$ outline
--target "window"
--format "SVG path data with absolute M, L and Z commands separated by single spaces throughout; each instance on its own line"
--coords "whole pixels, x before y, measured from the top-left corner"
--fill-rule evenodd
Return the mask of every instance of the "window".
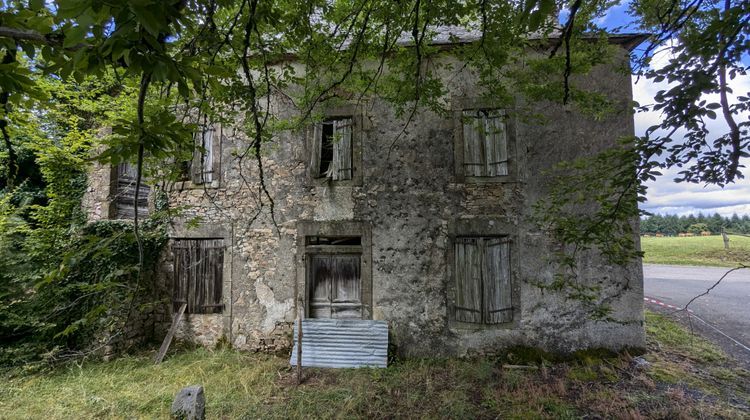
M 333 180 L 351 180 L 353 174 L 352 117 L 338 117 L 329 119 L 315 125 L 313 136 L 311 171 L 314 178 L 325 178 Z
M 462 111 L 463 150 L 463 172 L 466 177 L 494 177 L 505 176 L 509 174 L 508 165 L 508 139 L 505 120 L 505 114 L 502 110 L 492 109 L 474 109 Z
M 112 216 L 116 219 L 133 219 L 137 208 L 139 217 L 146 217 L 148 214 L 148 198 L 151 188 L 142 181 L 139 191 L 137 206 L 134 206 L 135 200 L 135 190 L 137 173 L 137 169 L 136 165 L 125 162 L 116 166 L 115 171 L 115 193 L 113 198 L 114 210 Z
M 222 299 L 224 246 L 223 239 L 173 239 L 174 266 L 173 303 L 175 312 L 182 304 L 187 303 L 186 313 L 200 314 L 211 313 L 221 313 L 223 309 Z
M 195 141 L 196 149 L 193 162 L 192 180 L 194 184 L 206 184 L 211 183 L 214 179 L 215 164 L 214 163 L 214 144 L 215 130 L 213 126 L 204 126 L 195 136 Z
M 455 321 L 482 324 L 498 324 L 512 321 L 513 315 L 511 278 L 510 269 L 510 240 L 506 237 L 457 237 L 454 244 L 455 294 L 455 301 L 453 307 Z
M 360 237 L 323 237 L 313 236 L 306 239 L 308 316 L 312 318 L 350 318 L 363 319 L 361 263 L 362 250 Z

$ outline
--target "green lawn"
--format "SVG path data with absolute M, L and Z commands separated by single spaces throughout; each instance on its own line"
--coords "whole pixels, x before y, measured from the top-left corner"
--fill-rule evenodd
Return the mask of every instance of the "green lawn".
M 14 371 L 2 373 L 4 383 L 0 390 L 0 418 L 17 419 L 107 418 L 168 418 L 172 398 L 181 387 L 199 383 L 205 386 L 208 418 L 475 418 L 578 418 L 585 415 L 595 418 L 738 418 L 747 415 L 750 404 L 750 372 L 742 369 L 712 344 L 691 335 L 684 328 L 660 315 L 647 312 L 646 325 L 651 368 L 642 373 L 629 367 L 630 356 L 626 354 L 601 358 L 592 353 L 567 362 L 530 361 L 530 352 L 517 351 L 511 355 L 457 360 L 410 360 L 396 362 L 386 369 L 335 370 L 305 369 L 305 383 L 298 387 L 286 358 L 224 350 L 185 350 L 170 354 L 163 364 L 154 367 L 149 352 L 108 362 L 83 362 L 44 372 Z M 534 365 L 535 370 L 506 369 L 502 363 Z
M 643 263 L 686 265 L 699 265 L 729 267 L 734 267 L 741 263 L 750 266 L 750 237 L 730 235 L 730 249 L 725 251 L 722 237 L 718 235 L 703 237 L 641 237 L 641 246 L 644 253 Z

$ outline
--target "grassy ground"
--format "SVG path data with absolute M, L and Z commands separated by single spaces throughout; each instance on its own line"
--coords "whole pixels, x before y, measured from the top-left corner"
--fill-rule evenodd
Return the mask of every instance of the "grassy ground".
M 186 350 L 170 355 L 163 364 L 154 367 L 148 354 L 105 362 L 88 362 L 41 373 L 5 372 L 0 393 L 0 418 L 18 419 L 55 418 L 167 418 L 172 397 L 183 386 L 199 383 L 205 386 L 208 418 L 352 418 L 408 417 L 413 418 L 575 418 L 585 415 L 607 418 L 700 418 L 711 417 L 739 418 L 750 415 L 750 372 L 740 369 L 717 348 L 702 339 L 692 336 L 677 324 L 657 314 L 647 313 L 647 330 L 651 368 L 642 373 L 631 368 L 628 355 L 601 358 L 590 356 L 563 363 L 531 363 L 516 353 L 505 358 L 505 362 L 532 364 L 536 370 L 505 369 L 499 357 L 461 360 L 411 360 L 397 362 L 387 369 L 333 370 L 305 369 L 305 384 L 297 386 L 285 358 L 229 351 Z
M 722 237 L 719 235 L 704 237 L 642 237 L 640 243 L 645 254 L 642 262 L 647 263 L 685 265 L 699 265 L 729 267 L 735 267 L 739 262 L 750 266 L 750 237 L 730 235 L 730 249 L 725 251 Z

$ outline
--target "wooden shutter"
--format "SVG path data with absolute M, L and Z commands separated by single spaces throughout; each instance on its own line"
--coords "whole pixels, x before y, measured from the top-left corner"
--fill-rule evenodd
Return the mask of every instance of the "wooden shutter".
M 309 317 L 314 318 L 352 318 L 361 319 L 362 315 L 361 288 L 361 256 L 357 254 L 314 254 L 309 256 L 310 260 L 308 267 L 309 283 Z
M 331 164 L 331 178 L 334 180 L 347 180 L 352 178 L 352 118 L 334 120 L 333 131 L 334 135 L 333 139 L 333 160 Z
M 213 127 L 209 127 L 196 134 L 195 139 L 195 150 L 192 177 L 192 181 L 196 184 L 209 183 L 213 180 L 214 166 L 214 153 L 213 149 L 214 133 Z
M 484 259 L 485 263 L 483 267 L 484 322 L 490 324 L 508 322 L 512 321 L 513 314 L 511 281 L 510 276 L 510 245 L 508 240 L 504 238 L 485 238 L 484 243 Z
M 479 238 L 456 238 L 455 247 L 455 278 L 456 282 L 454 312 L 455 320 L 463 322 L 482 323 L 482 294 L 481 273 L 482 255 L 479 248 Z
M 173 244 L 174 262 L 174 273 L 173 302 L 175 310 L 183 303 L 187 304 L 186 313 L 221 313 L 223 306 L 222 298 L 223 278 L 223 252 L 224 248 L 222 239 L 176 239 Z
M 486 166 L 485 169 L 486 176 L 503 176 L 508 174 L 507 137 L 503 111 L 498 110 L 488 110 L 484 116 L 484 145 Z
M 117 166 L 116 173 L 116 188 L 114 200 L 115 210 L 115 219 L 133 219 L 136 209 L 134 205 L 135 197 L 135 189 L 137 173 L 137 166 L 129 163 L 122 163 Z M 151 188 L 142 181 L 139 193 L 137 209 L 139 216 L 144 217 L 148 216 L 148 198 Z
M 327 255 L 311 255 L 310 258 L 308 277 L 309 281 L 309 317 L 314 318 L 331 318 L 331 289 L 332 277 L 331 256 Z
M 320 162 L 321 156 L 323 128 L 321 123 L 319 123 L 314 125 L 310 151 L 310 173 L 312 177 L 318 177 L 320 174 Z
M 481 126 L 481 120 L 477 119 L 477 110 L 467 110 L 462 112 L 463 138 L 464 160 L 463 164 L 465 176 L 484 176 L 485 164 L 482 138 L 480 130 Z
M 332 257 L 332 318 L 354 318 L 361 319 L 362 315 L 361 308 L 361 286 L 360 263 L 360 255 L 337 255 Z

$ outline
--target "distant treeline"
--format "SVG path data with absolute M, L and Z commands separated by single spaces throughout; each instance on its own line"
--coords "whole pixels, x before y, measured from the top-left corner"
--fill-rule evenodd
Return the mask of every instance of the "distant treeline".
M 731 217 L 723 217 L 717 213 L 711 216 L 707 216 L 700 213 L 696 216 L 691 214 L 687 216 L 665 215 L 653 215 L 641 220 L 640 230 L 642 234 L 661 234 L 670 236 L 682 233 L 691 233 L 695 235 L 705 234 L 706 231 L 712 234 L 720 234 L 723 227 L 729 233 L 733 232 L 735 233 L 750 234 L 750 217 L 746 214 L 741 217 L 734 213 Z

